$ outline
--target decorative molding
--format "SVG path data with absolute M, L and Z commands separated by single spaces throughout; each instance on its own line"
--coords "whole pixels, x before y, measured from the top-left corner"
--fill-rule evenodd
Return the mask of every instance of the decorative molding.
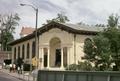
M 62 46 L 60 47 L 72 47 L 74 45 L 70 43 L 65 43 L 60 45 Z
M 41 44 L 43 45 L 39 45 L 39 48 L 49 48 L 49 44 Z

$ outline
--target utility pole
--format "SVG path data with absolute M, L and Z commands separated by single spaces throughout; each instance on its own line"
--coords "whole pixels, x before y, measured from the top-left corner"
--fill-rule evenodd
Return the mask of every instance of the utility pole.
M 35 23 L 35 55 L 37 59 L 36 61 L 38 61 L 38 56 L 39 54 L 38 54 L 39 52 L 38 51 L 39 49 L 38 49 L 38 45 L 40 45 L 38 44 L 38 39 L 37 38 L 39 38 L 37 37 L 37 24 L 38 24 L 38 8 L 34 7 L 33 5 L 30 5 L 30 4 L 20 4 L 21 6 L 29 6 L 32 7 L 36 11 L 36 23 Z M 36 68 L 38 67 L 36 66 Z M 38 50 L 37 50 L 38 49 Z M 37 64 L 38 65 L 38 64 Z

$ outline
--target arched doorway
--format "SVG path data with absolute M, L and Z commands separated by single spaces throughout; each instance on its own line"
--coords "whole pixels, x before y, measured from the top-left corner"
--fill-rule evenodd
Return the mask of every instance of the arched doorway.
M 61 65 L 61 42 L 59 38 L 55 37 L 56 38 L 52 38 L 50 41 L 50 67 L 60 67 Z

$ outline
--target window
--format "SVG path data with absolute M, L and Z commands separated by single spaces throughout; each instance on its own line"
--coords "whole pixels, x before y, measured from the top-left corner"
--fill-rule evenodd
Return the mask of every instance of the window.
M 20 58 L 20 46 L 18 46 L 18 58 Z
M 36 46 L 34 41 L 33 40 L 32 47 L 32 58 L 35 57 Z
M 26 56 L 28 60 L 29 56 L 30 51 L 29 53 L 30 49 L 29 42 L 27 45 L 27 56 Z
M 24 59 L 24 57 L 25 51 L 24 53 L 25 49 L 23 48 L 25 48 L 23 44 L 22 49 L 22 59 Z
M 14 49 L 14 59 L 16 59 L 16 46 Z

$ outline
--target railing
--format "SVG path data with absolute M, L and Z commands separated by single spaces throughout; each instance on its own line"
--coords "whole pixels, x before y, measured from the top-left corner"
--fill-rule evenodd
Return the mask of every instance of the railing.
M 114 72 L 116 71 L 112 72 L 114 71 L 106 72 L 98 71 L 90 72 L 85 71 L 87 72 L 85 72 L 81 71 L 83 72 L 77 71 L 53 71 L 43 70 L 39 70 L 38 73 L 37 81 L 120 81 L 120 72 Z

